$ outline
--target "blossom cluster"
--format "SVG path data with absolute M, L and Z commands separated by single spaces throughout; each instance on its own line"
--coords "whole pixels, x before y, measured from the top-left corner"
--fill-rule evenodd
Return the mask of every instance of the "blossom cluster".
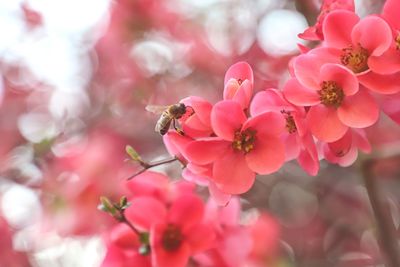
M 192 266 L 211 267 L 264 266 L 265 262 L 275 260 L 279 235 L 279 228 L 277 222 L 265 213 L 244 224 L 240 222 L 241 208 L 238 198 L 233 198 L 227 206 L 221 207 L 211 199 L 206 203 L 196 194 L 194 184 L 183 181 L 175 182 L 170 182 L 170 178 L 160 173 L 149 171 L 136 177 L 126 184 L 132 195 L 123 202 L 125 206 L 121 213 L 110 212 L 121 222 L 105 234 L 107 252 L 101 267 L 123 267 L 127 266 L 154 267 L 177 267 Z
M 302 54 L 293 58 L 289 66 L 290 77 L 280 89 L 268 88 L 254 94 L 254 78 L 251 66 L 245 62 L 239 62 L 230 67 L 226 73 L 224 81 L 223 100 L 213 104 L 200 97 L 191 96 L 180 101 L 194 110 L 194 114 L 180 119 L 184 135 L 171 130 L 164 138 L 164 142 L 170 153 L 180 158 L 186 165 L 183 175 L 186 179 L 209 187 L 210 193 L 219 204 L 227 203 L 231 195 L 242 194 L 251 188 L 257 174 L 264 175 L 278 171 L 285 162 L 296 159 L 301 167 L 310 175 L 316 175 L 319 170 L 319 163 L 321 159 L 343 166 L 349 166 L 357 159 L 358 151 L 370 152 L 371 148 L 364 129 L 373 125 L 379 120 L 380 109 L 399 123 L 399 110 L 395 104 L 400 98 L 400 25 L 397 18 L 400 14 L 400 3 L 396 0 L 388 0 L 385 5 L 382 14 L 360 18 L 355 14 L 353 1 L 326 1 L 316 25 L 299 36 L 306 39 L 320 39 L 320 44 L 312 49 L 301 46 Z

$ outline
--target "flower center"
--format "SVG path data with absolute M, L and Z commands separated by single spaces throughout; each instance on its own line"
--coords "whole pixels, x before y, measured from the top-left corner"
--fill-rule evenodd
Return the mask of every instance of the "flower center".
M 395 39 L 396 49 L 399 50 L 400 50 L 400 32 Z
M 239 78 L 238 80 L 237 78 L 237 82 L 240 86 L 243 82 L 243 80 Z
M 290 134 L 295 133 L 297 130 L 297 128 L 293 117 L 289 111 L 282 110 L 281 113 L 285 116 L 286 122 L 286 126 L 285 126 L 287 130 Z
M 320 96 L 321 103 L 325 105 L 326 106 L 334 107 L 336 108 L 340 106 L 345 96 L 343 91 L 341 87 L 334 81 L 323 81 L 321 85 L 321 90 L 317 91 Z
M 364 48 L 359 45 L 357 46 L 350 45 L 350 46 L 342 49 L 341 59 L 341 63 L 346 66 L 350 69 L 355 73 L 359 73 L 368 70 L 368 62 L 369 52 Z
M 236 131 L 234 135 L 234 139 L 232 143 L 232 146 L 235 151 L 241 151 L 245 153 L 246 154 L 250 152 L 250 151 L 254 149 L 254 143 L 256 139 L 256 131 L 250 128 L 247 129 L 243 131 L 239 130 Z
M 177 250 L 180 246 L 182 242 L 183 238 L 183 236 L 178 226 L 169 223 L 163 234 L 162 239 L 162 244 L 163 248 L 167 251 L 173 251 Z

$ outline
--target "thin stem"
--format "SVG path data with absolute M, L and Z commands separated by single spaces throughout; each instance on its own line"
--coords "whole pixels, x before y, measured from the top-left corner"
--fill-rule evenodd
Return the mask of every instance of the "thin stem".
M 122 210 L 120 211 L 121 219 L 120 217 L 120 222 L 124 223 L 131 229 L 139 236 L 141 235 L 141 232 L 140 232 L 126 219 L 125 215 L 124 210 Z
M 373 211 L 375 219 L 378 229 L 380 238 L 380 242 L 384 251 L 386 255 L 387 267 L 400 267 L 399 246 L 396 236 L 396 232 L 394 224 L 387 206 L 382 203 L 382 198 L 380 192 L 379 186 L 374 176 L 373 171 L 373 167 L 375 163 L 374 159 L 369 159 L 364 162 L 362 166 L 362 171 L 365 184 Z
M 179 160 L 178 158 L 174 157 L 175 158 L 165 160 L 161 160 L 156 162 L 151 163 L 141 162 L 140 163 L 143 168 L 143 169 L 139 171 L 126 179 L 129 180 L 133 178 L 151 168 L 165 164 L 171 163 Z

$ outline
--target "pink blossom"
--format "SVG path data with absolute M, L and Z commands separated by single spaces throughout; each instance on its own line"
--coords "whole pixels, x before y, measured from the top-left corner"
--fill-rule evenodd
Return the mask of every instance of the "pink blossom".
M 291 103 L 301 106 L 311 106 L 307 114 L 307 120 L 309 128 L 313 135 L 320 140 L 327 142 L 332 142 L 341 138 L 346 132 L 348 127 L 359 128 L 364 128 L 369 126 L 377 121 L 379 114 L 379 109 L 373 97 L 364 88 L 360 88 L 357 79 L 351 71 L 344 67 L 338 64 L 324 64 L 321 68 L 315 55 L 302 55 L 297 58 L 296 62 L 297 68 L 301 68 L 301 72 L 296 73 L 298 80 L 292 79 L 287 82 L 284 89 L 284 95 Z
M 320 13 L 318 16 L 317 21 L 315 25 L 308 28 L 302 33 L 298 35 L 301 38 L 307 40 L 324 40 L 324 34 L 322 28 L 323 23 L 327 15 L 331 12 L 335 10 L 346 10 L 354 12 L 355 7 L 353 0 L 324 0 L 320 9 Z
M 394 121 L 398 124 L 400 124 L 400 104 L 399 106 L 400 100 L 400 91 L 399 93 L 391 95 L 385 95 L 384 99 L 382 100 L 381 107 L 382 111 L 386 114 Z
M 284 140 L 286 151 L 286 160 L 288 161 L 293 159 L 297 159 L 302 168 L 307 171 L 311 175 L 317 175 L 319 168 L 319 162 L 318 155 L 315 144 L 310 132 L 307 127 L 305 119 L 306 115 L 304 108 L 295 106 L 289 103 L 283 96 L 281 92 L 275 89 L 267 89 L 267 90 L 260 92 L 255 95 L 251 104 L 250 111 L 251 115 L 255 116 L 264 112 L 276 112 L 281 114 L 286 121 L 286 130 L 282 135 L 282 139 Z
M 243 193 L 249 190 L 253 183 L 255 178 L 255 173 L 268 174 L 277 171 L 282 165 L 284 161 L 284 146 L 279 137 L 285 128 L 283 118 L 278 114 L 270 112 L 261 114 L 252 118 L 247 119 L 240 104 L 231 100 L 226 100 L 217 103 L 213 108 L 211 115 L 211 123 L 216 137 L 202 138 L 192 142 L 186 147 L 184 154 L 189 161 L 200 165 L 213 164 L 212 179 L 215 183 L 224 193 L 231 194 L 238 194 Z
M 384 64 L 375 64 L 373 63 L 389 49 L 393 41 L 391 28 L 386 21 L 377 16 L 368 16 L 360 20 L 360 19 L 355 13 L 343 10 L 338 10 L 330 13 L 326 18 L 323 25 L 323 29 L 325 40 L 322 47 L 311 50 L 310 55 L 313 55 L 319 59 L 315 64 L 319 62 L 328 63 L 337 63 L 345 66 L 356 74 L 359 81 L 369 89 L 381 93 L 388 94 L 397 92 L 400 88 L 399 86 L 394 86 L 386 80 L 400 79 L 397 77 L 388 77 L 379 73 L 386 73 Z M 302 72 L 300 65 L 297 69 L 295 65 L 296 72 Z
M 336 141 L 331 143 L 327 143 L 323 144 L 322 148 L 323 154 L 326 160 L 332 163 L 335 163 L 343 167 L 347 167 L 354 163 L 357 158 L 358 154 L 358 149 L 368 154 L 371 150 L 371 147 L 365 133 L 362 129 L 349 129 L 342 138 Z
M 248 63 L 244 62 L 238 62 L 229 68 L 225 75 L 224 84 L 224 89 L 223 96 L 224 100 L 233 100 L 239 103 L 242 107 L 244 109 L 248 108 L 253 94 L 253 85 L 254 81 L 252 68 Z
M 184 267 L 188 262 L 190 256 L 210 248 L 214 239 L 214 233 L 212 227 L 202 222 L 204 214 L 204 204 L 200 198 L 192 194 L 184 194 L 178 197 L 167 206 L 163 203 L 156 199 L 148 197 L 143 197 L 135 198 L 131 200 L 132 205 L 126 210 L 126 216 L 130 222 L 140 230 L 149 231 L 152 262 L 153 266 L 158 267 Z

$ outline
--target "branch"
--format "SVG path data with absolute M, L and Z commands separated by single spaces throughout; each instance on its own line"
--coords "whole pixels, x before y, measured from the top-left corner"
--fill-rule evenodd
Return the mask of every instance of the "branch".
M 127 178 L 127 180 L 130 180 L 140 174 L 151 168 L 165 164 L 171 163 L 179 160 L 178 158 L 174 157 L 175 158 L 163 160 L 151 163 L 147 163 L 142 161 L 139 162 L 143 169 L 134 174 Z

